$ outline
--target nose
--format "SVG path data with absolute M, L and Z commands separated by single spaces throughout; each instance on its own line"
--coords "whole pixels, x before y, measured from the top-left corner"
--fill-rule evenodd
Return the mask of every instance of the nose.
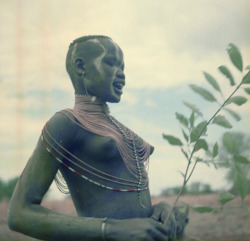
M 120 79 L 126 80 L 125 79 L 125 75 L 122 69 L 119 69 L 116 74 L 116 76 Z

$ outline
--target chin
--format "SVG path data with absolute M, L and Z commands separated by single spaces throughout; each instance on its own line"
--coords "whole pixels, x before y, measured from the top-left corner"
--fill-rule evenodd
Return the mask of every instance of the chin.
M 121 96 L 113 96 L 109 98 L 107 98 L 106 102 L 113 103 L 119 103 L 121 99 Z
M 115 99 L 107 100 L 107 102 L 112 103 L 119 103 L 121 99 L 122 98 L 116 99 L 118 98 Z

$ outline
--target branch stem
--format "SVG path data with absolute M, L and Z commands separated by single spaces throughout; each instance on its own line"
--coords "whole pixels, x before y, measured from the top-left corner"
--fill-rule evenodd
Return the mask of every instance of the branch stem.
M 194 154 L 197 143 L 197 142 L 200 138 L 203 132 L 213 120 L 215 117 L 223 108 L 233 95 L 237 92 L 241 85 L 242 85 L 243 81 L 240 82 L 240 83 L 235 89 L 223 103 L 218 109 L 212 116 L 203 128 L 198 136 L 189 158 L 188 161 L 188 162 L 184 176 L 183 184 L 172 206 L 164 223 L 165 224 L 167 223 L 169 219 L 172 214 L 175 207 L 187 183 L 190 179 L 198 162 L 198 160 L 196 160 L 191 170 L 189 176 L 188 173 L 193 155 Z

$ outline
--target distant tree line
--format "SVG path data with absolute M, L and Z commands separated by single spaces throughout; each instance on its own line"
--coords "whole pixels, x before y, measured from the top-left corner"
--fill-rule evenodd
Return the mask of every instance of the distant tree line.
M 5 200 L 10 200 L 11 197 L 17 182 L 18 181 L 18 177 L 14 177 L 16 178 L 13 178 L 7 181 L 5 181 L 0 178 L 0 201 Z
M 183 190 L 182 194 L 184 195 L 187 194 L 195 195 L 196 194 L 206 194 L 215 193 L 216 191 L 212 189 L 210 185 L 209 184 L 205 184 L 198 182 L 192 182 L 190 185 L 186 185 Z M 172 187 L 164 189 L 161 193 L 160 196 L 168 196 L 177 195 L 179 192 L 181 188 L 181 186 L 174 186 L 176 187 Z

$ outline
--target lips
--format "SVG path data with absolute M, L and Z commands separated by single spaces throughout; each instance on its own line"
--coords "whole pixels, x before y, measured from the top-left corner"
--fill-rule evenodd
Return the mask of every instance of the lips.
M 117 94 L 121 95 L 123 92 L 122 90 L 124 86 L 124 83 L 120 82 L 114 82 L 113 85 L 114 90 Z

